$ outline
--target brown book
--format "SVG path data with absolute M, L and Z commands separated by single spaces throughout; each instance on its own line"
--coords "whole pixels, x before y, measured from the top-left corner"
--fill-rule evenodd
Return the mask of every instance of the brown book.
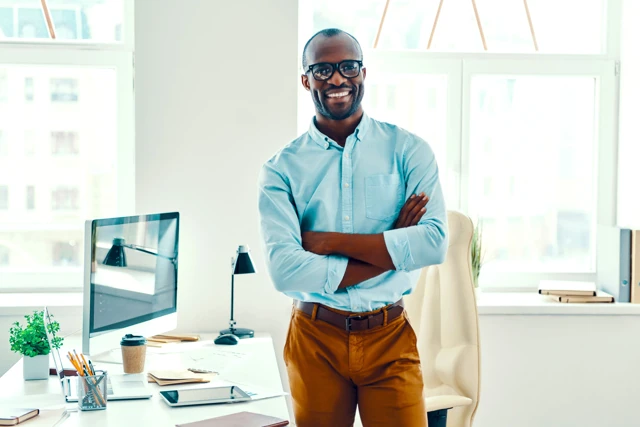
M 214 418 L 213 418 L 191 423 L 175 425 L 177 427 L 280 427 L 289 425 L 289 421 L 274 417 L 250 412 L 242 412 Z
M 0 426 L 11 426 L 19 424 L 36 416 L 39 414 L 39 410 L 37 409 L 13 408 L 15 409 L 0 409 Z
M 545 295 L 568 296 L 595 296 L 597 291 L 596 284 L 593 282 L 567 281 L 544 280 L 540 281 L 538 293 Z
M 564 295 L 550 295 L 550 297 L 559 302 L 564 303 L 613 303 L 615 298 L 611 295 L 602 291 L 598 291 L 596 296 L 586 296 Z

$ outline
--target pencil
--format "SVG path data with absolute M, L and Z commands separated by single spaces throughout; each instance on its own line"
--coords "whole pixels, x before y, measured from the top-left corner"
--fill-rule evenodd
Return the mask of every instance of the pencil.
M 90 375 L 94 375 L 94 373 L 92 369 L 87 362 L 84 355 L 81 353 L 80 355 L 84 363 L 84 365 L 89 373 Z
M 96 384 L 95 379 L 87 379 L 85 382 L 90 388 L 95 397 L 100 401 L 101 405 L 106 405 L 106 403 Z M 81 368 L 80 365 L 70 352 L 69 352 L 67 356 L 70 361 L 74 367 L 77 371 L 79 376 L 84 377 L 89 375 L 86 369 Z

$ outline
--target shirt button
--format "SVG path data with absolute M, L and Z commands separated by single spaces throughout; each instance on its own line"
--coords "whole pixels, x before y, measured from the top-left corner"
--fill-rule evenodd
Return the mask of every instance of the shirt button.
M 349 216 L 345 216 L 344 219 L 347 221 L 349 221 L 350 217 L 349 219 Z
M 348 188 L 349 187 L 349 183 L 344 183 L 344 187 Z
M 350 154 L 349 153 L 345 153 L 345 157 L 348 158 L 350 157 Z

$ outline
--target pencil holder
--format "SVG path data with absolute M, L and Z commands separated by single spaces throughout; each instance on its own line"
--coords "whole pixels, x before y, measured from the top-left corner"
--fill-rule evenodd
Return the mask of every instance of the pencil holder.
M 96 371 L 96 375 L 80 376 L 77 377 L 78 391 L 77 389 L 78 401 L 78 408 L 83 411 L 98 410 L 104 410 L 107 406 L 107 372 L 101 371 Z

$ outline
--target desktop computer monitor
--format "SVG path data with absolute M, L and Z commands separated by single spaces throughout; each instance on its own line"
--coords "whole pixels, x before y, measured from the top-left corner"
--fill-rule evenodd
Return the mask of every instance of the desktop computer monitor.
M 177 325 L 177 293 L 179 212 L 88 220 L 85 224 L 84 297 L 82 345 L 84 354 L 95 356 L 119 348 L 121 337 L 127 333 L 148 336 L 164 333 L 175 329 Z

